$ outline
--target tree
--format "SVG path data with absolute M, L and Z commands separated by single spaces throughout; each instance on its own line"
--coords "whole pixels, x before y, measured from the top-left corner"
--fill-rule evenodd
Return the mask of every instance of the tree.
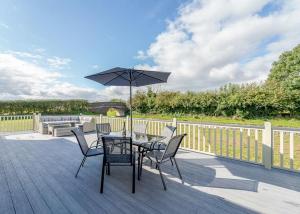
M 300 110 L 300 44 L 290 51 L 287 51 L 280 55 L 279 59 L 273 63 L 267 80 L 265 86 L 269 90 L 273 92 L 273 102 L 280 110 L 282 114 L 286 114 L 293 115 L 299 114 Z

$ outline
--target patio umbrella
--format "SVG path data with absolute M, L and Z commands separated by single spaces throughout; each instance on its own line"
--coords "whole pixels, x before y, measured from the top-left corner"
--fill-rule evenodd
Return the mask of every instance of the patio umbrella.
M 131 132 L 131 137 L 132 135 L 132 86 L 138 87 L 140 86 L 144 86 L 154 84 L 163 83 L 167 82 L 167 80 L 170 74 L 170 72 L 149 71 L 145 70 L 126 68 L 117 67 L 88 76 L 84 77 L 86 78 L 92 80 L 107 86 L 129 86 L 130 88 L 130 110 Z

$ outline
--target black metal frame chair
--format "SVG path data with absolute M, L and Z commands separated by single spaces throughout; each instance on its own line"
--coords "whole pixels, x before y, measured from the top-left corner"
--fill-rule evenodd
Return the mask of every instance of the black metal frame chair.
M 133 132 L 146 134 L 147 132 L 148 123 L 144 124 L 145 123 L 140 123 L 138 124 L 134 124 L 133 127 Z
M 103 193 L 104 183 L 104 178 L 105 166 L 106 168 L 106 174 L 110 176 L 110 167 L 113 166 L 132 166 L 132 193 L 135 193 L 135 151 L 132 144 L 132 139 L 128 137 L 118 137 L 106 136 L 102 136 L 102 139 L 104 154 L 103 158 L 102 171 L 100 183 L 100 193 Z M 115 145 L 116 145 L 115 149 L 110 149 Z
M 97 140 L 95 141 L 97 146 L 98 147 L 100 143 L 101 139 L 103 135 L 107 135 L 111 133 L 111 127 L 110 123 L 99 123 L 97 124 L 96 125 L 96 130 L 97 136 Z
M 79 172 L 81 168 L 82 167 L 83 167 L 87 157 L 97 156 L 99 155 L 103 155 L 104 153 L 102 148 L 98 148 L 98 146 L 93 146 L 89 147 L 84 136 L 84 133 L 80 130 L 77 128 L 75 128 L 70 131 L 75 135 L 75 136 L 78 142 L 78 144 L 83 155 L 84 156 L 78 169 L 75 175 L 75 177 L 77 177 Z
M 166 125 L 168 126 L 165 126 L 161 134 L 161 136 L 165 137 L 165 138 L 158 142 L 153 142 L 148 146 L 148 150 L 165 150 L 168 143 L 173 136 L 176 130 L 176 127 L 170 126 Z
M 166 137 L 162 140 L 157 142 L 150 142 L 146 144 L 143 145 L 143 150 L 140 152 L 142 153 L 141 155 L 145 157 L 146 152 L 153 150 L 165 150 L 168 143 L 173 136 L 177 128 L 176 127 L 167 125 L 168 126 L 165 126 L 161 134 L 161 136 Z M 140 173 L 141 176 L 142 171 L 141 167 L 139 171 Z M 173 162 L 171 158 L 170 159 L 172 166 L 173 164 Z M 152 160 L 150 160 L 150 163 L 152 167 Z M 140 168 L 142 165 L 141 163 L 141 165 Z
M 161 169 L 161 165 L 166 162 L 172 160 L 174 161 L 180 179 L 182 180 L 182 176 L 179 169 L 175 156 L 182 141 L 186 134 L 181 134 L 183 135 L 178 135 L 171 138 L 168 143 L 165 149 L 166 150 L 160 151 L 162 150 L 152 150 L 146 153 L 144 155 L 157 165 L 156 166 L 156 167 L 159 171 L 161 179 L 163 184 L 164 190 L 166 190 L 166 184 L 163 177 Z M 143 156 L 142 155 L 141 166 L 143 161 Z

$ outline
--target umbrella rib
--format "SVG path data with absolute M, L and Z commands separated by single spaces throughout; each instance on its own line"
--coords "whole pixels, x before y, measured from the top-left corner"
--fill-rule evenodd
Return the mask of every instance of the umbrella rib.
M 137 77 L 136 77 L 131 81 L 133 81 L 137 80 L 139 76 L 140 76 L 144 73 L 143 72 L 139 72 L 137 76 Z
M 154 77 L 153 77 L 144 73 L 146 71 L 140 70 L 139 70 L 141 73 L 142 74 L 149 77 L 157 80 L 162 82 L 164 81 L 158 78 Z M 135 80 L 136 80 L 136 79 L 135 78 Z
M 119 74 L 116 72 L 112 72 L 118 75 L 104 84 L 102 85 L 107 85 L 108 84 L 117 78 L 120 77 L 127 81 L 131 81 L 129 80 L 126 78 L 125 79 L 122 75 L 126 72 L 123 72 L 126 70 L 122 70 L 124 71 L 120 71 L 123 73 Z

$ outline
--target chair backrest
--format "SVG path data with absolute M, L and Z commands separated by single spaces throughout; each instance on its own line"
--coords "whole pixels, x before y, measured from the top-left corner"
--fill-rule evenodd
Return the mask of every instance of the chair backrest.
M 104 157 L 107 162 L 113 163 L 117 164 L 132 163 L 133 159 L 133 149 L 132 140 L 130 137 L 126 137 L 106 136 L 102 136 L 102 140 L 104 153 Z
M 170 139 L 166 148 L 162 157 L 162 160 L 172 157 L 174 157 L 176 154 L 181 143 L 183 139 L 186 135 L 187 134 L 181 134 L 183 135 L 179 135 L 175 136 Z
M 144 124 L 140 123 L 142 124 L 134 124 L 133 127 L 133 132 L 146 134 L 147 130 L 147 127 L 148 123 Z
M 160 142 L 166 143 L 164 144 L 168 144 L 168 143 L 173 136 L 175 131 L 176 131 L 176 127 L 170 126 L 165 126 L 161 134 L 161 136 L 166 137 Z
M 86 155 L 89 149 L 89 147 L 84 136 L 84 134 L 80 129 L 76 128 L 72 129 L 71 131 L 75 136 L 78 142 L 80 148 L 83 155 Z
M 96 124 L 96 128 L 97 134 L 98 139 L 101 139 L 102 135 L 107 135 L 111 132 L 111 128 L 110 123 L 99 123 L 101 124 Z

